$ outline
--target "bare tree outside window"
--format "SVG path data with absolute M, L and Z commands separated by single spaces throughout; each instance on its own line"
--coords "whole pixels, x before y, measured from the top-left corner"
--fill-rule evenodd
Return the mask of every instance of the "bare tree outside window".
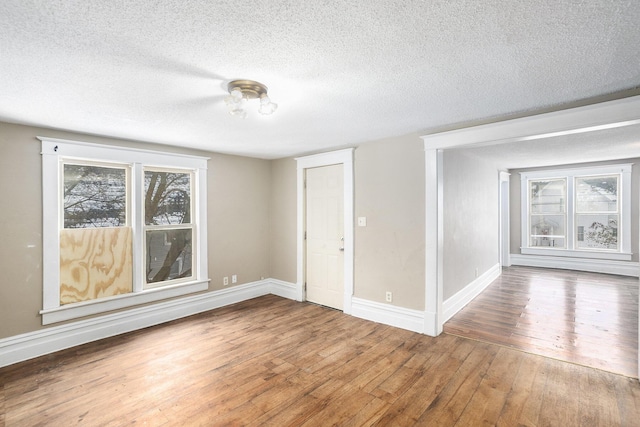
M 64 164 L 64 200 L 63 204 L 64 228 L 87 228 L 116 227 L 126 225 L 126 193 L 127 189 L 126 170 L 122 168 L 113 168 L 98 166 L 71 164 Z
M 189 277 L 193 274 L 192 246 L 193 232 L 191 214 L 191 174 L 182 172 L 171 172 L 146 170 L 144 175 L 145 187 L 145 200 L 146 280 L 148 284 Z
M 144 177 L 145 181 L 145 225 L 165 225 L 191 223 L 191 175 L 187 173 L 161 172 L 154 171 L 145 171 Z

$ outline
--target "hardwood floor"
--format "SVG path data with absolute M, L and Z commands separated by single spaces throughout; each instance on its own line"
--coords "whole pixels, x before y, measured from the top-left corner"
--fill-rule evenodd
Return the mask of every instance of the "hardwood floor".
M 537 354 L 638 378 L 638 278 L 575 271 L 512 266 L 504 269 L 502 275 L 497 279 L 482 293 L 445 324 L 444 331 L 451 334 L 503 345 Z
M 185 426 L 364 426 L 469 426 L 473 425 L 526 426 L 636 426 L 640 417 L 640 383 L 630 378 L 538 356 L 500 346 L 446 334 L 434 338 L 352 317 L 331 309 L 272 296 L 266 296 L 210 312 L 82 346 L 0 369 L 0 425 L 11 426 L 124 425 Z

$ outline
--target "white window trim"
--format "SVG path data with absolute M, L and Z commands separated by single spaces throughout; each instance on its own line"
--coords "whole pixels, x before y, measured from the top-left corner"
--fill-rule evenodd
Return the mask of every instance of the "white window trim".
M 550 256 L 631 261 L 632 257 L 631 246 L 631 178 L 632 164 L 613 164 L 600 166 L 521 172 L 521 254 L 526 255 L 545 255 Z M 574 228 L 575 212 L 574 177 L 579 176 L 606 175 L 609 174 L 621 174 L 619 201 L 620 228 L 623 232 L 619 234 L 620 246 L 620 251 L 584 249 L 575 249 Z M 558 178 L 566 178 L 567 191 L 566 214 L 566 236 L 567 248 L 551 248 L 529 247 L 529 198 L 528 181 L 534 179 L 556 179 Z
M 208 289 L 207 230 L 207 158 L 203 157 L 81 142 L 44 137 L 38 137 L 42 142 L 43 220 L 43 308 L 40 312 L 43 325 L 101 313 L 188 294 Z M 133 234 L 133 293 L 120 295 L 89 301 L 60 305 L 59 265 L 60 253 L 59 247 L 60 201 L 60 161 L 72 159 L 128 164 L 131 168 L 131 199 L 130 215 Z M 137 213 L 142 212 L 142 197 L 137 197 L 142 187 L 143 166 L 154 167 L 193 170 L 195 179 L 194 188 L 198 205 L 194 212 L 194 258 L 196 266 L 195 279 L 188 282 L 178 283 L 156 288 L 144 289 L 143 264 L 143 218 Z

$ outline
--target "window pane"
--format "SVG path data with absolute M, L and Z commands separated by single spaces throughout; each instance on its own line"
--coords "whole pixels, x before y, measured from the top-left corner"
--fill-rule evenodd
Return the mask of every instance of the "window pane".
M 564 215 L 532 215 L 531 218 L 530 232 L 531 238 L 531 246 L 564 247 L 565 245 L 565 219 Z
M 618 249 L 618 215 L 604 214 L 584 214 L 582 215 L 576 215 L 576 222 L 578 229 L 583 228 L 582 240 L 578 239 L 576 243 L 576 248 L 583 249 Z
M 192 277 L 192 229 L 157 230 L 151 230 L 146 232 L 146 276 L 147 283 L 152 283 L 188 277 Z
M 554 180 L 538 180 L 529 182 L 530 196 L 530 213 L 565 213 L 566 191 L 565 179 L 556 179 Z
M 115 168 L 95 166 L 64 164 L 64 202 L 63 206 L 64 228 L 89 228 L 122 226 L 126 225 L 126 170 L 122 168 Z
M 144 175 L 145 183 L 145 225 L 167 225 L 174 224 L 191 223 L 190 213 L 191 199 L 191 173 L 166 172 L 146 170 Z
M 586 177 L 576 178 L 576 212 L 617 212 L 618 208 L 618 176 L 600 176 L 598 177 Z

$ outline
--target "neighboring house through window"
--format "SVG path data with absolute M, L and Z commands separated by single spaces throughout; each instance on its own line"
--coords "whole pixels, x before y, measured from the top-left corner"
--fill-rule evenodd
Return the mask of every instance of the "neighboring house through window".
M 206 252 L 206 158 L 46 138 L 40 138 L 42 142 L 43 168 L 43 241 L 44 278 L 43 323 L 47 324 L 200 291 L 208 288 Z
M 619 164 L 586 168 L 521 172 L 522 214 L 522 245 L 521 252 L 525 254 L 625 260 L 631 260 L 631 229 L 630 225 L 631 205 L 631 164 Z

